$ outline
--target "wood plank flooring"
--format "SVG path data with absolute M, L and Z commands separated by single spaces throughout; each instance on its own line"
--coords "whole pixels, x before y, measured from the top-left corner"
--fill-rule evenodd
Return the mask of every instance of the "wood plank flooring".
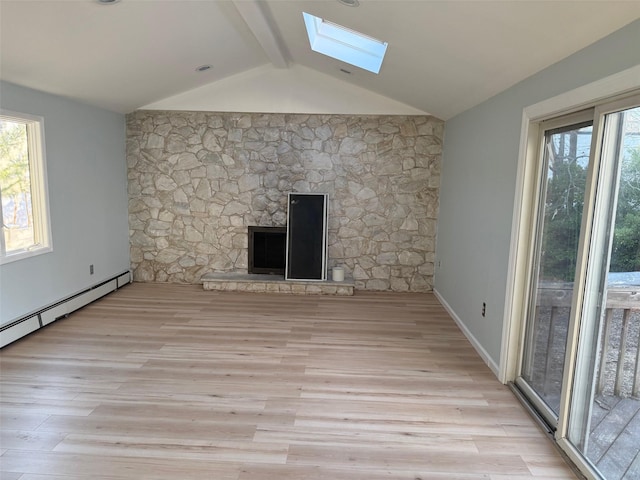
M 204 292 L 199 286 L 132 284 L 2 350 L 0 478 L 22 480 L 218 479 L 223 480 L 365 480 L 394 479 L 500 480 L 575 478 L 574 474 L 510 392 L 497 381 L 432 294 L 357 293 L 354 297 L 320 297 L 241 293 Z
M 640 437 L 640 399 L 632 398 L 623 398 L 612 396 L 599 395 L 594 402 L 587 456 L 606 478 L 610 480 L 632 480 L 640 478 L 640 447 L 637 442 Z

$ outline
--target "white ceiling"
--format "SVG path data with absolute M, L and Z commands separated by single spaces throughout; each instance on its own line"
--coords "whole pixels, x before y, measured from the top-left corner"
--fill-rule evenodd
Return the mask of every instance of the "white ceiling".
M 0 0 L 0 79 L 124 113 L 261 66 L 270 65 L 287 70 L 299 65 L 353 84 L 446 120 L 605 36 L 640 17 L 640 1 L 601 1 L 439 0 L 361 0 L 358 8 L 345 7 L 336 0 L 125 0 L 106 7 L 93 0 Z M 305 11 L 389 42 L 389 48 L 379 76 L 310 51 L 301 14 Z M 214 65 L 208 72 L 198 73 L 194 69 L 201 64 Z M 351 71 L 351 76 L 340 71 L 341 67 Z

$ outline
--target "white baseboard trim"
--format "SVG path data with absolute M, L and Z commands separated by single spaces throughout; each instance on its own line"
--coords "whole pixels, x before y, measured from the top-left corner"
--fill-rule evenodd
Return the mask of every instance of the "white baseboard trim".
M 499 366 L 490 356 L 469 330 L 452 308 L 448 303 L 436 289 L 432 290 L 438 300 L 453 319 L 462 332 L 469 341 L 485 363 L 489 367 L 496 377 L 497 379 L 501 379 L 499 374 L 500 370 Z
M 5 346 L 59 319 L 67 316 L 71 313 L 87 305 L 129 283 L 132 281 L 131 271 L 126 271 L 98 284 L 93 285 L 82 291 L 64 298 L 55 303 L 28 314 L 14 321 L 8 323 L 0 328 L 0 348 Z

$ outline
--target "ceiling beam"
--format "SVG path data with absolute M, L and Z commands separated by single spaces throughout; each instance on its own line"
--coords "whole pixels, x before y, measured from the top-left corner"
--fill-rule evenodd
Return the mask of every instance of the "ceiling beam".
M 264 9 L 264 2 L 257 0 L 233 0 L 233 4 L 261 46 L 271 63 L 277 68 L 288 68 L 287 54 L 273 25 Z

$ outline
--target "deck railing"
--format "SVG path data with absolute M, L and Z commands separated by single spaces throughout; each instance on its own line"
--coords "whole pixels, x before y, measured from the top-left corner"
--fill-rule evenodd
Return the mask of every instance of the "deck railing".
M 600 350 L 596 359 L 598 368 L 597 372 L 596 393 L 623 397 L 640 397 L 640 287 L 609 287 L 607 293 L 606 308 L 604 314 L 604 322 L 600 334 Z M 571 308 L 572 284 L 554 283 L 539 286 L 539 294 L 537 300 L 538 308 L 550 309 L 549 322 L 546 341 L 545 378 L 555 378 L 558 365 L 564 359 L 554 359 L 551 346 L 558 335 L 566 339 L 569 308 Z
M 621 397 L 640 396 L 640 289 L 634 288 L 619 288 L 608 288 L 604 325 L 602 331 L 599 373 L 597 387 L 597 393 L 601 394 L 605 392 L 609 370 L 606 365 L 613 360 L 615 364 L 615 379 L 613 389 L 613 395 Z M 614 334 L 614 330 L 619 330 L 619 334 Z

